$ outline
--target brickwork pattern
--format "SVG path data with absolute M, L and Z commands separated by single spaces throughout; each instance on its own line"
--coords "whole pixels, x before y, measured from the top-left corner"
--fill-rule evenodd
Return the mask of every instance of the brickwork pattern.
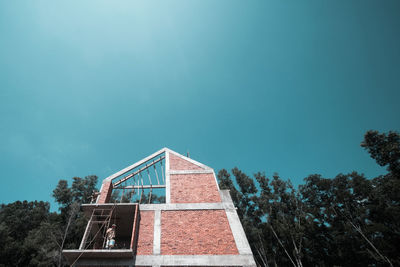
M 203 170 L 203 168 L 194 164 L 175 155 L 171 153 L 169 153 L 170 167 L 171 170 Z
M 226 255 L 239 254 L 230 228 L 226 214 L 224 210 L 182 210 L 180 211 L 162 211 L 161 216 L 161 255 Z
M 206 173 L 204 174 L 176 174 L 170 175 L 171 199 L 171 203 L 212 203 L 221 202 L 221 201 L 217 186 L 213 173 Z
M 154 211 L 141 211 L 140 214 L 140 220 L 138 236 L 137 253 L 137 255 L 152 255 L 153 253 L 154 225 Z
M 106 203 L 108 203 L 111 197 L 113 186 L 111 181 L 109 182 L 104 182 L 103 185 L 102 190 L 100 194 L 99 201 L 97 203 L 101 204 Z

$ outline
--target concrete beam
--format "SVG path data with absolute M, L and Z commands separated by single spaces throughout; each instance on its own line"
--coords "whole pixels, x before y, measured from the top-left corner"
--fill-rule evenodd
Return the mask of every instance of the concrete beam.
M 209 169 L 205 170 L 170 170 L 169 174 L 201 174 L 214 173 L 212 169 Z
M 91 266 L 120 265 L 151 266 L 250 266 L 254 267 L 256 266 L 252 255 L 138 255 L 132 259 L 110 259 L 112 260 L 104 259 L 80 259 L 77 263 L 80 265 Z
M 178 203 L 174 204 L 140 204 L 139 208 L 143 211 L 146 210 L 198 210 L 211 210 L 209 209 L 215 210 L 224 209 L 224 204 L 222 203 Z

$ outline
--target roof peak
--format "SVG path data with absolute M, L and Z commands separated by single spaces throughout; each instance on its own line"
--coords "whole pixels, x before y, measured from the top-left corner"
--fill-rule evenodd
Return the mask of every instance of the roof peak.
M 104 181 L 108 181 L 109 182 L 119 177 L 124 174 L 125 174 L 142 165 L 143 165 L 157 157 L 163 155 L 161 154 L 165 154 L 166 161 L 165 165 L 169 164 L 169 154 L 172 154 L 195 165 L 196 165 L 205 170 L 211 170 L 213 169 L 197 161 L 183 155 L 169 148 L 165 147 L 161 149 L 148 156 L 121 170 L 111 175 L 104 179 Z M 169 169 L 169 166 L 165 166 L 166 168 L 166 173 Z

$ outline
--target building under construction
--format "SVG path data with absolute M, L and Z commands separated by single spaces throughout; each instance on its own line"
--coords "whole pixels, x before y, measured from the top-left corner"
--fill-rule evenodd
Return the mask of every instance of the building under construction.
M 220 190 L 213 169 L 187 157 L 181 155 L 169 149 L 165 148 L 103 180 L 99 195 L 90 203 L 81 206 L 88 219 L 88 223 L 79 248 L 72 250 L 63 250 L 63 254 L 71 266 L 256 266 L 252 253 L 228 190 Z M 107 246 L 107 231 L 114 223 L 116 227 L 112 246 Z

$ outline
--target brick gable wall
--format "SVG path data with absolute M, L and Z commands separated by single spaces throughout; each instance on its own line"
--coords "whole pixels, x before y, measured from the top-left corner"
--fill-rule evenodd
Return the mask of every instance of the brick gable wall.
M 203 170 L 203 168 L 177 156 L 171 153 L 169 153 L 170 161 L 170 169 L 173 170 Z

